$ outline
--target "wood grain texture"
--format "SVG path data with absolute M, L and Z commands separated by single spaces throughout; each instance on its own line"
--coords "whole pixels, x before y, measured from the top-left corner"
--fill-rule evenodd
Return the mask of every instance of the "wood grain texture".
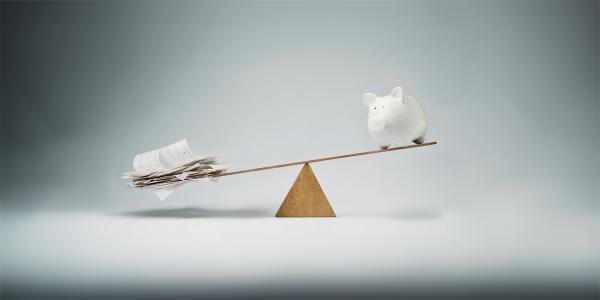
M 329 202 L 313 172 L 309 164 L 304 165 L 276 214 L 276 217 L 334 217 L 336 216 Z
M 437 144 L 437 142 L 429 142 L 427 143 L 395 147 L 386 149 L 361 152 L 347 154 L 314 159 L 294 162 L 261 167 L 242 170 L 227 172 L 211 176 L 212 177 L 221 177 L 253 172 L 285 167 L 297 165 L 306 164 L 323 161 L 330 160 L 352 157 L 357 156 L 388 152 L 399 150 L 422 147 L 429 146 Z

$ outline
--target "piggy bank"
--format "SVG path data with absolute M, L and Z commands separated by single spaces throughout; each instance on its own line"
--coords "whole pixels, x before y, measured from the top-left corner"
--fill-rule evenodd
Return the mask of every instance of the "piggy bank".
M 387 149 L 391 144 L 402 145 L 407 145 L 413 143 L 420 144 L 424 142 L 427 125 L 426 115 L 423 109 L 414 97 L 404 92 L 403 87 L 395 87 L 389 96 L 379 97 L 372 93 L 367 93 L 363 95 L 363 100 L 369 111 L 368 118 L 368 126 L 370 134 L 377 143 L 381 149 Z

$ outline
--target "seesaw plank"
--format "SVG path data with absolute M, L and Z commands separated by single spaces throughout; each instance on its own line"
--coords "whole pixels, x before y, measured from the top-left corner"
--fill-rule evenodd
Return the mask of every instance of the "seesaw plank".
M 367 155 L 400 150 L 429 146 L 437 144 L 437 142 L 430 142 L 426 143 L 403 146 L 389 148 L 387 149 L 353 153 L 341 155 L 320 158 L 308 160 L 287 163 L 267 166 L 223 173 L 216 175 L 211 177 L 221 177 L 253 172 L 262 171 L 271 169 L 280 168 L 297 165 L 301 165 L 318 162 L 352 157 L 357 156 Z

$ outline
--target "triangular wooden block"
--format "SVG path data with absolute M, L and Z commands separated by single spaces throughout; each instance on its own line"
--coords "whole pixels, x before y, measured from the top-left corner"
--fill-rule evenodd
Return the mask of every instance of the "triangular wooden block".
M 334 217 L 336 216 L 309 164 L 304 165 L 275 216 L 277 217 Z

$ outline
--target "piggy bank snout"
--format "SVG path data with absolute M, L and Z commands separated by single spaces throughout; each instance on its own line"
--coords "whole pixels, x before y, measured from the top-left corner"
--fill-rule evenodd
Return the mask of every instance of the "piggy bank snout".
M 371 130 L 376 132 L 381 131 L 387 127 L 388 127 L 388 125 L 386 121 L 384 119 L 380 118 L 376 118 L 376 119 L 369 120 L 369 127 Z

